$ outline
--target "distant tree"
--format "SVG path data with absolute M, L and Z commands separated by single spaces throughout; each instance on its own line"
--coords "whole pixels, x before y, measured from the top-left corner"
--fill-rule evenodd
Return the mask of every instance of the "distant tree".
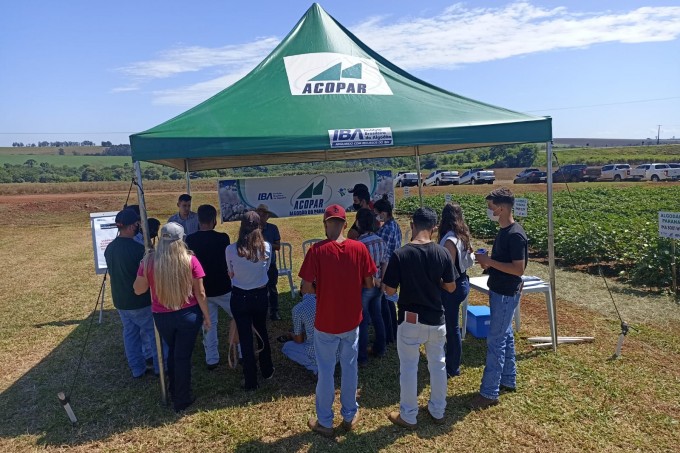
M 86 140 L 87 141 L 83 141 L 79 144 L 82 146 L 94 146 L 94 143 L 92 141 Z
M 34 159 L 29 159 L 24 162 L 24 166 L 31 168 L 35 167 L 38 162 Z
M 63 148 L 59 148 L 58 153 L 58 154 L 63 156 L 64 154 L 65 156 L 65 152 Z
M 108 147 L 112 146 L 112 142 L 108 141 L 102 141 L 101 144 L 102 147 Z
M 420 160 L 421 168 L 424 169 L 435 169 L 437 166 L 437 162 L 435 157 L 431 155 L 423 156 Z

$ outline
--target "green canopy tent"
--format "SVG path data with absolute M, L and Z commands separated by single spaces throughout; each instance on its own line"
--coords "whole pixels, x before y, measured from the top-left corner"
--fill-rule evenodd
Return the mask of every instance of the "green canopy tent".
M 288 35 L 260 64 L 241 80 L 193 108 L 151 129 L 130 136 L 133 162 L 141 185 L 140 160 L 173 167 L 188 172 L 193 171 L 259 165 L 415 155 L 418 169 L 420 155 L 446 151 L 505 144 L 547 142 L 550 157 L 552 135 L 551 118 L 532 116 L 487 104 L 457 95 L 427 83 L 407 73 L 368 47 L 315 3 L 308 10 Z M 552 195 L 550 183 L 548 194 L 550 226 Z M 140 199 L 144 220 L 143 193 L 140 187 Z

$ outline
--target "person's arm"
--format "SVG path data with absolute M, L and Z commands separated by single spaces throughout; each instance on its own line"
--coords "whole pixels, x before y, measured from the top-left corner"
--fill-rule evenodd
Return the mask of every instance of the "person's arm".
M 525 260 L 514 260 L 509 263 L 505 263 L 497 261 L 492 259 L 487 255 L 482 255 L 476 254 L 476 258 L 480 265 L 484 268 L 492 267 L 502 272 L 512 275 L 521 277 L 524 273 L 525 265 Z
M 315 294 L 316 292 L 313 283 L 303 279 L 301 285 L 301 293 L 304 294 Z
M 272 224 L 268 224 L 271 225 L 269 226 L 274 228 L 274 233 L 275 233 L 272 241 L 271 244 L 274 251 L 279 251 L 281 247 L 281 238 L 280 233 L 277 226 Z
M 392 296 L 397 293 L 397 289 L 389 286 L 385 284 L 382 285 L 384 293 L 388 296 Z
M 446 241 L 444 246 L 446 257 L 444 270 L 440 284 L 440 287 L 444 290 L 450 293 L 454 292 L 456 288 L 455 281 L 458 275 L 455 269 L 454 262 L 449 249 L 447 245 L 451 246 L 455 249 L 456 248 L 452 241 Z
M 442 280 L 440 284 L 441 288 L 450 293 L 454 292 L 456 288 L 455 280 L 454 282 L 452 282 L 446 283 Z
M 194 296 L 197 300 L 203 315 L 203 324 L 205 331 L 210 330 L 211 326 L 210 318 L 205 291 L 203 283 L 203 278 L 193 278 L 192 287 Z
M 366 288 L 374 288 L 375 286 L 374 281 L 374 277 L 373 275 L 369 275 L 369 276 L 364 277 L 363 283 L 363 287 Z
M 388 296 L 392 296 L 396 294 L 400 279 L 399 264 L 397 254 L 395 251 L 390 258 L 382 280 L 382 288 L 384 293 Z
M 133 284 L 133 289 L 136 295 L 141 295 L 145 293 L 149 290 L 149 284 L 148 279 L 146 275 L 146 263 L 143 259 L 140 264 L 135 282 Z

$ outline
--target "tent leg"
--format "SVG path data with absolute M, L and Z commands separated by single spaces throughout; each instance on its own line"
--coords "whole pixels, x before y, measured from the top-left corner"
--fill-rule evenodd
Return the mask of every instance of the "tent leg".
M 417 172 L 417 182 L 419 198 L 420 203 L 420 207 L 424 207 L 423 206 L 422 182 L 420 177 L 421 173 L 420 162 L 419 145 L 418 147 L 416 144 L 415 149 L 416 168 Z
M 191 184 L 190 180 L 189 163 L 188 159 L 185 159 L 185 168 L 186 188 L 186 193 L 190 195 L 191 195 Z
M 556 308 L 555 264 L 554 249 L 554 233 L 553 210 L 553 179 L 552 160 L 553 156 L 552 149 L 552 141 L 546 143 L 547 165 L 547 201 L 548 223 L 548 246 L 549 274 L 551 297 L 550 297 L 552 306 L 551 315 L 553 319 L 549 320 L 554 329 L 552 329 L 553 345 L 553 349 L 556 353 L 557 347 L 557 331 Z
M 144 244 L 146 253 L 148 253 L 151 247 L 149 233 L 147 212 L 145 204 L 145 200 L 142 182 L 141 167 L 138 160 L 134 165 L 137 180 L 138 202 L 140 209 L 141 220 L 143 227 Z M 161 399 L 163 404 L 167 404 L 167 397 L 165 369 L 165 362 L 163 353 L 162 342 L 158 331 L 155 326 L 155 322 L 154 321 L 155 340 L 157 351 L 161 392 Z

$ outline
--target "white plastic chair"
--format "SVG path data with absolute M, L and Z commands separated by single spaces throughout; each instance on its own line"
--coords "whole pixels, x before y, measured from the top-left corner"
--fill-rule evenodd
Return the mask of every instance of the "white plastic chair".
M 283 241 L 280 245 L 280 250 L 276 252 L 277 259 L 278 275 L 279 277 L 283 276 L 287 276 L 291 290 L 291 296 L 295 297 L 298 291 L 294 284 L 292 273 L 292 245 Z
M 303 257 L 307 255 L 306 254 L 309 249 L 314 243 L 322 241 L 324 239 L 315 238 L 314 239 L 310 239 L 306 240 L 302 243 Z

